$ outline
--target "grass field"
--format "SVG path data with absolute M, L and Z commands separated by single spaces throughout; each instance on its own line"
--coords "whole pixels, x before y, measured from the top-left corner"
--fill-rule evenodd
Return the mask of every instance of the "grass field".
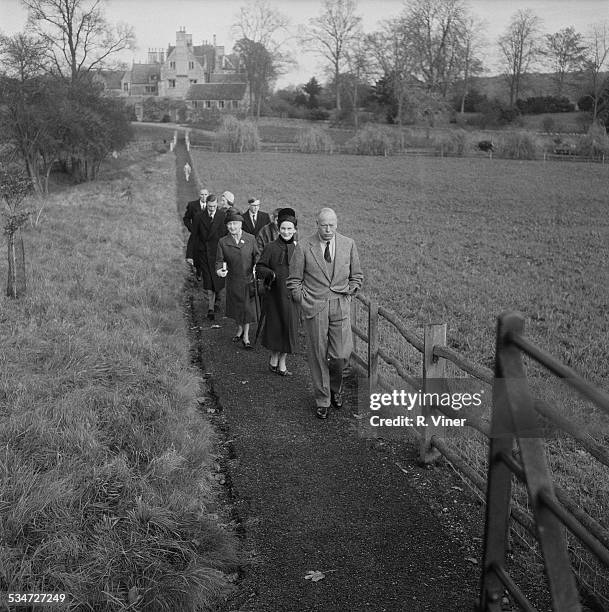
M 357 239 L 366 275 L 365 292 L 392 309 L 415 328 L 432 321 L 448 322 L 450 343 L 484 365 L 492 364 L 495 320 L 498 314 L 507 309 L 519 310 L 525 315 L 530 336 L 595 382 L 609 386 L 606 339 L 609 332 L 607 280 L 609 276 L 609 224 L 606 189 L 609 167 L 601 165 L 578 165 L 481 159 L 413 158 L 387 158 L 275 154 L 214 154 L 198 151 L 192 154 L 208 188 L 219 193 L 228 188 L 236 194 L 236 205 L 245 209 L 248 196 L 261 196 L 264 210 L 287 204 L 298 210 L 301 234 L 313 231 L 315 210 L 322 206 L 334 206 L 339 216 L 339 230 Z
M 214 476 L 216 453 L 212 428 L 195 406 L 201 380 L 190 365 L 189 340 L 186 333 L 182 301 L 183 240 L 175 206 L 175 157 L 147 153 L 106 167 L 100 181 L 66 189 L 49 197 L 37 228 L 25 230 L 29 294 L 18 301 L 0 297 L 0 541 L 0 592 L 67 592 L 69 605 L 56 609 L 126 609 L 181 610 L 207 609 L 228 587 L 223 570 L 231 570 L 237 561 L 232 534 L 219 526 L 217 492 Z M 0 278 L 6 279 L 6 256 L 0 259 Z M 128 185 L 132 197 L 124 197 Z

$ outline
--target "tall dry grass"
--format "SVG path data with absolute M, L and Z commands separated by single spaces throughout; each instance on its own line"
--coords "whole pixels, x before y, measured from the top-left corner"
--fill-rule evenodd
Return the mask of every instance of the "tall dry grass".
M 257 126 L 252 120 L 240 120 L 230 115 L 223 118 L 221 126 L 216 131 L 216 137 L 215 146 L 218 151 L 233 152 L 239 152 L 239 153 L 256 151 L 260 149 L 260 139 Z
M 132 203 L 121 197 L 125 177 L 79 186 L 51 197 L 36 228 L 25 234 L 29 272 L 29 295 L 18 301 L 2 298 L 0 325 L 0 527 L 0 592 L 67 592 L 71 609 L 127 609 L 182 610 L 208 609 L 229 587 L 224 575 L 236 561 L 233 536 L 217 525 L 216 491 L 212 471 L 215 451 L 213 430 L 195 407 L 200 382 L 189 362 L 189 349 L 181 303 L 182 238 L 176 213 L 173 157 L 163 156 L 129 167 Z M 2 259 L 0 277 L 7 271 Z
M 332 139 L 327 132 L 317 127 L 313 127 L 305 130 L 301 130 L 298 134 L 298 151 L 302 153 L 333 153 L 334 145 Z

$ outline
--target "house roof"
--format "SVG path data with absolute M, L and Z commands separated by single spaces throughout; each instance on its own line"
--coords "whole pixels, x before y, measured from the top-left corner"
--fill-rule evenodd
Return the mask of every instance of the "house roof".
M 160 78 L 160 64 L 138 64 L 134 63 L 131 70 L 131 84 L 150 84 L 152 76 L 156 76 L 157 82 Z
M 105 83 L 107 89 L 111 90 L 114 89 L 122 89 L 121 81 L 124 75 L 125 75 L 125 71 L 121 70 L 100 70 L 99 74 L 103 79 Z
M 227 54 L 223 56 L 224 68 L 230 69 L 237 70 L 241 62 L 239 54 L 231 53 L 232 54 Z
M 186 100 L 242 100 L 245 94 L 246 87 L 246 83 L 204 83 L 200 84 L 192 84 L 186 96 Z
M 210 76 L 210 83 L 246 83 L 246 78 L 245 74 L 241 73 L 212 73 Z
M 192 49 L 193 54 L 199 62 L 203 65 L 205 61 L 204 58 L 207 57 L 207 64 L 211 66 L 213 62 L 215 53 L 212 45 L 194 45 Z
M 188 49 L 194 56 L 197 61 L 203 66 L 206 59 L 207 65 L 211 66 L 213 62 L 215 53 L 213 45 L 204 44 L 202 45 L 197 45 L 189 46 Z M 170 56 L 175 49 L 175 45 L 169 45 L 167 49 L 166 58 L 168 61 Z

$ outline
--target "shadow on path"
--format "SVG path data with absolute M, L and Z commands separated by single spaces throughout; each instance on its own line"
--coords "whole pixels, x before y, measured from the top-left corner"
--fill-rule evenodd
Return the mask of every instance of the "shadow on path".
M 473 609 L 478 587 L 478 571 L 465 561 L 464 546 L 437 516 L 437 510 L 410 478 L 424 470 L 413 465 L 415 453 L 411 444 L 401 444 L 400 460 L 408 464 L 408 476 L 396 464 L 396 457 L 382 443 L 362 439 L 357 432 L 355 380 L 350 383 L 349 403 L 340 411 L 333 411 L 326 422 L 314 418 L 307 366 L 303 351 L 287 358 L 294 377 L 282 378 L 268 371 L 268 351 L 260 346 L 249 352 L 230 341 L 236 327 L 230 319 L 220 319 L 220 329 L 213 329 L 205 318 L 206 306 L 196 287 L 192 290 L 193 324 L 199 326 L 197 350 L 222 412 L 222 421 L 234 453 L 227 467 L 236 509 L 244 532 L 244 548 L 251 553 L 255 561 L 244 569 L 238 591 L 223 609 L 235 612 L 315 612 L 400 611 L 459 612 Z M 182 169 L 188 154 L 180 141 L 176 150 L 178 211 L 182 214 L 187 201 L 197 196 L 196 182 L 186 183 Z M 305 579 L 305 574 L 313 569 L 326 573 L 318 583 Z

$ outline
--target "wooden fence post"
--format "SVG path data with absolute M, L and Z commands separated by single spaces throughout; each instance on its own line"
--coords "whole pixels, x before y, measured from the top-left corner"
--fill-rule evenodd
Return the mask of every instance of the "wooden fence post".
M 350 305 L 350 319 L 352 328 L 357 325 L 357 300 L 352 297 Z M 358 338 L 355 332 L 352 330 L 353 353 L 357 353 L 357 342 Z
M 376 391 L 378 384 L 378 350 L 379 346 L 378 325 L 379 318 L 378 313 L 378 306 L 376 302 L 371 299 L 369 304 L 368 321 L 368 372 L 369 390 L 371 394 Z
M 368 305 L 368 333 L 367 356 L 368 395 L 369 398 L 372 393 L 378 392 L 378 350 L 379 346 L 378 325 L 379 318 L 378 313 L 378 304 L 371 299 Z M 378 427 L 369 427 L 369 438 L 378 438 Z
M 442 381 L 436 379 L 445 379 L 445 360 L 433 355 L 434 346 L 446 346 L 446 340 L 447 324 L 429 324 L 425 326 L 424 333 L 423 378 L 423 393 L 441 393 L 447 391 Z M 439 451 L 431 446 L 431 439 L 434 435 L 441 438 L 445 437 L 445 426 L 432 426 L 431 418 L 432 414 L 442 414 L 425 403 L 422 407 L 421 414 L 424 418 L 426 425 L 420 428 L 421 438 L 419 460 L 426 464 L 431 463 L 440 457 Z

